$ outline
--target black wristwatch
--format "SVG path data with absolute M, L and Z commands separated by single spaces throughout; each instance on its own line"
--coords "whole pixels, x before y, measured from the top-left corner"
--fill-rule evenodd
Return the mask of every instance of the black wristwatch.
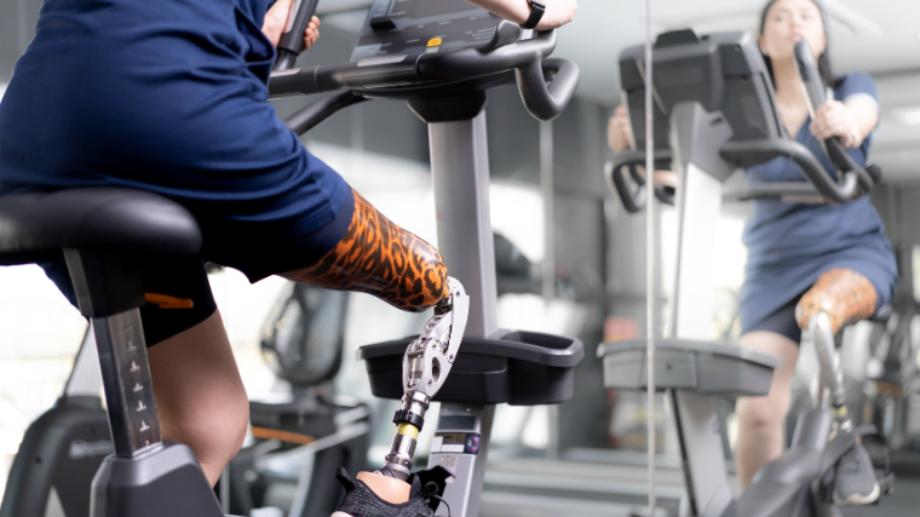
M 521 24 L 521 27 L 527 29 L 534 29 L 538 24 L 544 15 L 546 8 L 545 4 L 538 0 L 527 0 L 531 10 L 530 15 L 526 21 Z

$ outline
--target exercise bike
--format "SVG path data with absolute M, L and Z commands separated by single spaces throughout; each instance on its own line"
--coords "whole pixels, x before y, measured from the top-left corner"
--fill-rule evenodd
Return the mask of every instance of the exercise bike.
M 488 207 L 488 161 L 483 108 L 489 87 L 517 82 L 525 107 L 537 118 L 547 120 L 560 114 L 574 93 L 579 71 L 572 62 L 549 58 L 557 43 L 553 31 L 527 38 L 521 29 L 461 0 L 401 2 L 398 11 L 393 2 L 382 0 L 373 3 L 350 63 L 274 72 L 269 89 L 273 96 L 341 91 L 309 107 L 287 122 L 294 131 L 303 132 L 344 107 L 373 97 L 402 99 L 429 124 L 440 247 L 453 274 L 468 291 L 468 321 L 462 288 L 452 282 L 451 300 L 440 309 L 420 337 L 364 348 L 374 394 L 406 400 L 387 467 L 407 474 L 411 469 L 415 442 L 408 426 L 419 428 L 433 392 L 413 382 L 430 379 L 442 406 L 430 462 L 456 479 L 444 491 L 438 513 L 465 516 L 477 515 L 494 403 L 543 404 L 560 402 L 572 395 L 573 368 L 584 355 L 578 340 L 521 331 L 497 331 L 495 320 L 495 267 Z M 119 189 L 82 189 L 49 193 L 16 194 L 0 198 L 0 264 L 26 264 L 64 254 L 82 314 L 93 321 L 115 454 L 107 457 L 93 481 L 90 508 L 91 517 L 216 517 L 224 515 L 191 450 L 180 444 L 162 443 L 138 308 L 143 302 L 143 264 L 157 264 L 157 257 L 194 256 L 200 253 L 202 237 L 194 218 L 178 204 L 151 193 Z M 416 359 L 438 357 L 437 367 Z M 421 396 L 405 399 L 407 385 Z M 404 379 L 403 360 L 410 364 Z

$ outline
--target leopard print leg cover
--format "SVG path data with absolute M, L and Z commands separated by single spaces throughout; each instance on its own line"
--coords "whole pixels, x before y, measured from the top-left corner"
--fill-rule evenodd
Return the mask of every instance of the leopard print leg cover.
M 802 330 L 807 329 L 812 318 L 820 312 L 824 312 L 829 316 L 834 334 L 841 330 L 843 326 L 872 316 L 876 309 L 878 295 L 872 283 L 864 276 L 852 270 L 841 268 L 836 268 L 823 273 L 811 289 L 799 301 L 796 308 L 796 319 Z
M 354 213 L 345 237 L 316 263 L 308 268 L 284 274 L 288 279 L 334 289 L 358 291 L 371 294 L 403 310 L 419 312 L 436 304 L 448 296 L 447 271 L 446 264 L 436 248 L 412 233 L 393 223 L 356 192 L 353 192 L 355 203 Z

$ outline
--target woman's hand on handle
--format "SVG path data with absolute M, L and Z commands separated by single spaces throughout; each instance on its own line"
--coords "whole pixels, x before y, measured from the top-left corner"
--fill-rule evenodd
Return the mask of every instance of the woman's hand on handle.
M 817 109 L 810 128 L 813 134 L 820 140 L 837 137 L 846 148 L 854 148 L 859 147 L 876 126 L 879 118 L 879 108 L 875 99 L 867 95 L 855 95 L 844 102 L 833 100 L 828 101 Z
M 823 141 L 836 136 L 846 148 L 856 148 L 862 141 L 851 114 L 847 108 L 841 101 L 829 100 L 817 109 L 810 128 L 815 137 Z

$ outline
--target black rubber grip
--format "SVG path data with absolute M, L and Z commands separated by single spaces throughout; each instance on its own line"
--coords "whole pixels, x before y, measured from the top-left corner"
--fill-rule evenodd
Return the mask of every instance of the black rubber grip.
M 282 34 L 277 47 L 277 58 L 274 66 L 274 70 L 285 70 L 293 67 L 297 57 L 305 49 L 304 38 L 304 34 L 307 27 L 317 8 L 318 0 L 299 0 L 299 3 L 288 27 L 288 30 Z

